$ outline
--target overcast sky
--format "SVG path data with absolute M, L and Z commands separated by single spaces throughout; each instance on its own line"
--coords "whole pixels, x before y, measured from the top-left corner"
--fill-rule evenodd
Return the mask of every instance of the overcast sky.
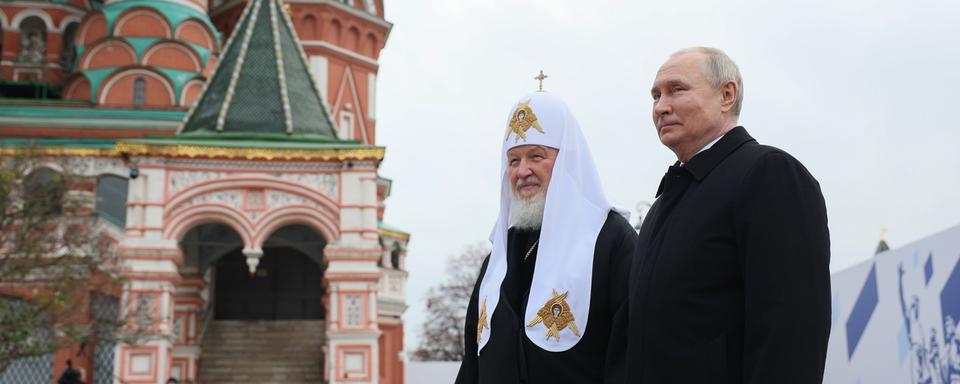
M 690 45 L 721 47 L 738 63 L 744 78 L 745 99 L 740 121 L 759 142 L 783 148 L 803 162 L 820 183 L 826 200 L 832 244 L 831 269 L 835 272 L 871 257 L 882 227 L 889 228 L 887 239 L 893 248 L 960 224 L 960 2 L 953 0 L 639 1 L 581 0 L 386 0 L 387 19 L 395 24 L 382 55 L 378 91 L 378 143 L 388 149 L 380 174 L 395 181 L 384 221 L 412 233 L 407 259 L 409 308 L 405 314 L 407 349 L 415 348 L 424 314 L 424 292 L 443 279 L 445 259 L 486 238 L 497 215 L 500 149 L 507 116 L 518 98 L 537 88 L 533 78 L 542 68 L 548 76 L 544 89 L 565 99 L 578 119 L 594 155 L 607 195 L 616 204 L 633 210 L 638 202 L 652 202 L 658 182 L 675 155 L 660 144 L 652 124 L 649 90 L 656 71 L 672 52 Z

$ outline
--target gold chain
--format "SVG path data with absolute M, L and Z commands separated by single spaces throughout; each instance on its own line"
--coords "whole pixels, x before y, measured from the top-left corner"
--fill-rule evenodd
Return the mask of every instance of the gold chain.
M 528 251 L 524 257 L 522 261 L 524 262 L 527 261 L 527 260 L 537 246 L 539 242 L 539 238 L 531 247 Z

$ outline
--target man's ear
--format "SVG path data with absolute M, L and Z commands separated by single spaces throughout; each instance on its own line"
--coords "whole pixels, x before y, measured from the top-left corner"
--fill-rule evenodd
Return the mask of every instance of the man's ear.
M 721 108 L 722 112 L 731 112 L 736 101 L 738 95 L 740 91 L 737 86 L 736 82 L 731 80 L 726 82 L 722 84 L 720 89 L 721 93 Z

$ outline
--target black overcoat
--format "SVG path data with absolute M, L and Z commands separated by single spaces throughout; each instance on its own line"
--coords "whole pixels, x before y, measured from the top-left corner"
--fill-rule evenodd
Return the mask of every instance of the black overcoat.
M 569 350 L 561 352 L 550 352 L 542 349 L 528 339 L 525 332 L 526 323 L 523 319 L 532 276 L 536 252 L 526 262 L 522 262 L 524 255 L 539 237 L 539 231 L 519 231 L 511 228 L 508 233 L 507 256 L 508 270 L 501 287 L 501 298 L 491 317 L 491 335 L 485 348 L 477 355 L 476 329 L 478 314 L 478 290 L 489 259 L 485 260 L 468 306 L 465 322 L 465 354 L 456 380 L 457 384 L 487 383 L 492 384 L 536 383 L 555 384 L 585 384 L 610 382 L 607 364 L 608 349 L 619 355 L 625 347 L 626 341 L 622 334 L 611 340 L 613 318 L 626 318 L 627 279 L 636 244 L 636 232 L 622 216 L 611 211 L 598 236 L 595 248 L 588 323 L 579 342 Z
M 643 223 L 639 235 L 636 260 L 630 272 L 627 351 L 616 370 L 625 374 L 625 382 L 646 384 L 733 383 L 777 384 L 821 383 L 831 320 L 830 313 L 829 239 L 825 203 L 818 183 L 801 163 L 782 150 L 759 144 L 741 127 L 735 127 L 709 149 L 694 156 L 687 164 L 671 166 L 662 181 L 657 199 Z

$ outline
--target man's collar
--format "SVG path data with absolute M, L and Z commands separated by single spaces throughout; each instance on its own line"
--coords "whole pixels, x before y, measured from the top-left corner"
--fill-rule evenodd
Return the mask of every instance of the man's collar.
M 721 135 L 717 137 L 708 143 L 704 146 L 692 156 L 691 157 L 691 158 L 696 156 L 698 154 L 709 149 L 721 139 L 725 134 L 721 134 Z M 685 165 L 685 163 L 677 161 L 679 162 L 677 163 L 681 166 Z
M 745 143 L 754 140 L 742 126 L 737 126 L 725 134 L 709 148 L 695 155 L 689 162 L 685 163 L 683 167 L 689 171 L 697 181 L 701 180 L 708 174 L 725 158 L 731 153 Z

